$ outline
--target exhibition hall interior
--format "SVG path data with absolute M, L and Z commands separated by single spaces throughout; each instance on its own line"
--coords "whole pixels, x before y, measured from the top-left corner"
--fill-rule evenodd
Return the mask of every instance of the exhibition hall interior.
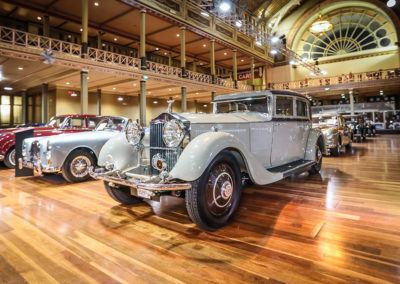
M 0 283 L 400 283 L 400 0 L 6 0 L 0 0 Z

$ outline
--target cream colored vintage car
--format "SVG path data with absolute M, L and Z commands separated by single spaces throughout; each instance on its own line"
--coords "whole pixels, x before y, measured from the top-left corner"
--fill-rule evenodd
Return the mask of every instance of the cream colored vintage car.
M 343 147 L 347 150 L 351 150 L 353 138 L 352 135 L 353 135 L 352 131 L 346 124 L 344 119 L 342 115 L 338 114 L 320 114 L 318 115 L 313 115 L 313 127 L 321 130 L 324 136 L 325 147 L 329 153 L 333 156 L 339 156 Z
M 145 199 L 159 200 L 161 195 L 170 195 L 185 198 L 187 210 L 192 221 L 205 230 L 216 230 L 227 224 L 238 208 L 243 184 L 248 178 L 255 184 L 263 185 L 275 182 L 293 174 L 308 171 L 311 175 L 320 172 L 325 145 L 322 134 L 319 129 L 312 129 L 310 104 L 306 97 L 298 93 L 283 91 L 259 91 L 217 96 L 213 102 L 214 114 L 172 113 L 163 113 L 151 121 L 149 133 L 145 135 L 139 126 L 134 121 L 128 124 L 125 135 L 118 135 L 112 138 L 105 144 L 100 153 L 98 163 L 101 167 L 91 173 L 94 178 L 104 180 L 106 190 L 112 198 L 124 204 L 133 204 Z

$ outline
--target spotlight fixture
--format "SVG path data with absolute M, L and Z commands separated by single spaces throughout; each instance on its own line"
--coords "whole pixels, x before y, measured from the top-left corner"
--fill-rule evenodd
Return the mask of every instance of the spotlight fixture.
M 227 55 L 227 52 L 224 52 L 224 55 Z
M 117 88 L 113 87 L 113 91 L 117 90 L 115 89 Z
M 78 96 L 77 93 L 73 92 L 72 92 L 70 96 L 73 97 L 77 97 Z
M 164 55 L 167 55 L 167 52 L 164 52 Z
M 197 95 L 200 93 L 196 92 L 196 96 Z
M 296 61 L 294 60 L 292 60 L 288 63 L 291 65 L 295 65 L 296 63 Z
M 204 44 L 203 43 L 203 47 L 206 47 L 208 45 Z
M 230 10 L 231 6 L 231 4 L 229 2 L 225 1 L 223 2 L 219 5 L 219 8 L 222 12 L 226 12 Z
M 18 70 L 23 70 L 25 68 L 22 67 L 18 67 Z
M 7 87 L 2 88 L 6 91 L 11 91 L 14 89 L 11 87 L 5 86 Z
M 277 43 L 279 41 L 279 37 L 275 36 L 274 35 L 271 39 L 272 44 L 273 43 Z
M 209 17 L 209 14 L 206 12 L 202 11 L 201 14 L 202 15 L 206 17 Z
M 327 87 L 326 86 L 325 91 L 329 91 L 330 89 L 331 88 Z
M 135 88 L 137 84 L 135 83 L 133 85 Z
M 270 53 L 273 55 L 276 55 L 278 53 L 277 50 L 273 49 L 273 51 L 272 49 Z
M 172 91 L 171 87 L 170 89 L 169 87 L 168 91 Z
M 83 30 L 83 28 L 80 28 L 80 32 L 84 31 Z
M 207 107 L 209 105 L 205 104 L 204 103 L 203 107 Z
M 236 20 L 235 24 L 236 26 L 236 27 L 240 28 L 242 25 L 242 21 L 240 20 Z
M 313 76 L 317 75 L 313 72 L 310 72 L 311 77 L 312 76 Z
M 147 92 L 150 94 L 151 94 L 151 91 Z
M 70 82 L 66 82 L 66 85 L 70 85 Z
M 160 49 L 157 47 L 154 49 L 157 51 Z
M 37 20 L 40 21 L 42 20 L 42 17 L 38 16 L 37 15 Z
M 94 6 L 98 7 L 99 5 L 99 3 L 98 2 L 94 2 Z
M 387 2 L 387 6 L 390 8 L 396 5 L 396 1 L 394 0 L 388 0 Z
M 114 41 L 117 41 L 117 38 L 114 38 Z
M 177 37 L 181 37 L 180 36 L 179 32 L 178 34 L 176 34 Z
M 123 101 L 125 99 L 122 97 L 118 97 L 117 101 L 118 100 L 119 101 Z
M 156 100 L 152 102 L 154 103 L 152 104 L 158 104 L 158 101 Z
M 244 59 L 241 59 L 241 62 L 244 62 Z

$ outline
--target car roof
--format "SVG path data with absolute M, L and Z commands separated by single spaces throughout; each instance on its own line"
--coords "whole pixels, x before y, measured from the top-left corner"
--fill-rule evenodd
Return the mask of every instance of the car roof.
M 54 115 L 57 117 L 74 117 L 72 118 L 81 117 L 96 117 L 101 118 L 106 117 L 101 115 L 87 114 L 64 114 L 62 115 Z
M 307 99 L 307 97 L 306 96 L 296 92 L 283 90 L 266 90 L 262 91 L 254 91 L 238 93 L 222 95 L 216 96 L 213 101 L 213 102 L 224 101 L 236 100 L 252 98 L 260 98 L 265 97 L 269 95 L 279 95 L 298 96 Z

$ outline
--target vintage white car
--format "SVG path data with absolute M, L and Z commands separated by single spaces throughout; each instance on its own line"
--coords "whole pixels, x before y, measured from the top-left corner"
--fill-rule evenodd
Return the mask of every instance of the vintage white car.
M 115 136 L 105 144 L 99 155 L 98 165 L 103 167 L 91 172 L 94 178 L 104 180 L 106 189 L 110 196 L 123 204 L 131 204 L 139 202 L 144 198 L 158 200 L 161 195 L 171 195 L 185 198 L 187 210 L 192 221 L 205 230 L 216 230 L 227 224 L 239 206 L 243 180 L 249 179 L 256 184 L 263 185 L 275 182 L 289 175 L 309 170 L 310 175 L 320 172 L 325 145 L 322 134 L 319 129 L 312 129 L 310 104 L 306 97 L 298 93 L 283 91 L 259 91 L 217 96 L 213 102 L 214 114 L 173 113 L 169 112 L 160 115 L 150 122 L 149 141 L 147 136 L 142 140 L 142 131 L 135 122 L 130 122 L 124 135 Z
M 129 119 L 124 117 L 109 116 L 104 118 L 98 122 L 94 131 L 69 134 L 63 134 L 55 136 L 35 137 L 24 139 L 22 147 L 22 158 L 19 159 L 19 168 L 34 168 L 39 174 L 46 173 L 57 173 L 61 172 L 65 180 L 69 182 L 79 182 L 84 181 L 90 178 L 88 167 L 96 165 L 97 159 L 100 151 L 104 144 L 112 137 L 124 131 Z

